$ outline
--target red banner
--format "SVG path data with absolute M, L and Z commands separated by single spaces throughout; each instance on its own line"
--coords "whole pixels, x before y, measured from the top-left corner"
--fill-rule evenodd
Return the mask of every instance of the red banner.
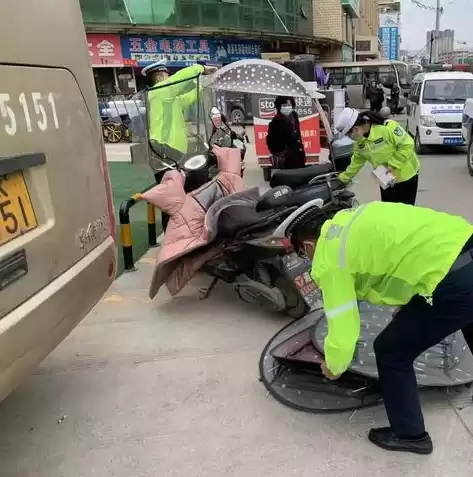
M 296 108 L 299 118 L 301 135 L 306 155 L 306 164 L 314 164 L 319 162 L 319 156 L 321 151 L 320 134 L 320 119 L 318 113 L 315 112 L 310 98 L 296 98 Z M 259 165 L 271 165 L 270 153 L 266 144 L 266 138 L 270 121 L 275 116 L 274 98 L 264 98 L 260 97 L 253 103 L 255 112 L 254 117 L 255 147 Z
M 119 35 L 109 34 L 87 34 L 87 38 L 89 51 L 92 67 L 124 67 L 124 62 L 121 46 L 120 37 Z

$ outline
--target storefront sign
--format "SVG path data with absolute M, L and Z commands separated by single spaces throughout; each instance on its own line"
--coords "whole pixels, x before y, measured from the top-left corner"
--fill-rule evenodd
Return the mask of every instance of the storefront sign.
M 320 140 L 320 119 L 318 114 L 314 109 L 311 98 L 295 98 L 296 104 L 296 110 L 299 117 L 301 134 L 305 152 L 307 164 L 314 164 L 319 162 L 319 155 L 321 151 Z M 266 144 L 266 139 L 269 123 L 276 113 L 274 105 L 275 97 L 254 95 L 253 101 L 254 121 L 255 143 L 256 154 L 260 165 L 271 165 L 271 156 Z
M 231 62 L 246 58 L 261 58 L 261 46 L 257 42 L 221 40 L 189 37 L 136 36 L 130 36 L 121 38 L 121 45 L 125 62 L 135 62 L 137 66 L 142 67 L 166 58 L 170 66 L 183 67 L 193 64 L 199 61 L 211 64 L 219 64 Z
M 281 63 L 287 62 L 291 60 L 291 57 L 289 52 L 269 52 L 265 53 L 262 53 L 260 58 L 270 61 Z
M 390 26 L 388 27 L 383 27 L 379 28 L 378 32 L 378 36 L 382 46 L 382 54 L 385 59 L 392 60 L 397 60 L 399 57 L 399 28 L 396 26 Z
M 90 58 L 91 59 L 92 67 L 124 67 L 124 62 L 121 46 L 120 37 L 119 35 L 107 34 L 87 34 L 87 38 Z
M 215 52 L 215 60 L 218 64 L 238 61 L 244 59 L 250 59 L 261 58 L 261 45 L 256 42 L 241 40 L 229 41 L 231 40 L 217 40 L 215 43 L 216 47 Z

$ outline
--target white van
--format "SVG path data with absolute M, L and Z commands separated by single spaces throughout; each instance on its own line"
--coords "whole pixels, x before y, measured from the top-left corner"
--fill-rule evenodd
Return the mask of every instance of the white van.
M 413 81 L 407 104 L 407 122 L 406 129 L 414 136 L 417 153 L 422 154 L 427 146 L 435 145 L 456 146 L 461 146 L 465 144 L 462 132 L 462 118 L 465 100 L 473 95 L 473 73 L 445 71 L 441 72 L 423 73 L 416 75 Z

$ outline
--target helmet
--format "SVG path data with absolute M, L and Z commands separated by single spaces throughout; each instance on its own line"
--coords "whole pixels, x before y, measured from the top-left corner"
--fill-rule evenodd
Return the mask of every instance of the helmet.
M 170 73 L 169 72 L 166 65 L 167 65 L 167 61 L 166 59 L 162 59 L 149 65 L 142 69 L 141 74 L 144 76 L 150 75 L 152 73 L 163 71 L 163 72 Z
M 390 117 L 391 113 L 391 109 L 389 107 L 385 106 L 386 107 L 382 107 L 379 112 L 380 116 L 381 116 L 386 119 Z
M 335 129 L 341 136 L 345 136 L 354 126 L 357 120 L 359 115 L 359 111 L 353 108 L 344 108 L 340 113 L 335 123 Z

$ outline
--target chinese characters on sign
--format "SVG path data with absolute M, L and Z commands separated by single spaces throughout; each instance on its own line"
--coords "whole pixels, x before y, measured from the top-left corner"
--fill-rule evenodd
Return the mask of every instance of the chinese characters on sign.
M 242 41 L 234 42 L 227 40 L 219 40 L 200 38 L 183 38 L 152 36 L 131 36 L 122 38 L 121 43 L 124 58 L 135 61 L 141 67 L 152 62 L 165 59 L 177 67 L 187 66 L 198 61 L 222 64 L 246 58 L 261 58 L 261 47 L 258 43 Z
M 306 164 L 312 164 L 317 163 L 320 152 L 320 129 L 319 116 L 314 110 L 311 98 L 307 97 L 295 97 L 296 109 L 299 119 L 302 140 L 307 159 Z M 269 123 L 276 113 L 274 105 L 274 98 L 254 95 L 253 102 L 254 117 L 255 133 L 255 142 L 256 154 L 260 165 L 269 165 L 270 154 L 266 144 L 266 139 Z
M 87 34 L 87 39 L 90 59 L 93 67 L 124 67 L 124 62 L 119 35 L 97 34 Z
M 147 63 L 150 63 L 164 59 L 173 62 L 180 66 L 186 66 L 201 61 L 208 62 L 210 59 L 210 49 L 208 39 L 188 38 L 183 39 L 177 38 L 149 37 L 137 36 L 135 37 L 122 37 L 122 48 L 125 58 L 133 60 L 140 66 Z
M 223 42 L 217 43 L 217 47 L 216 51 L 218 59 L 219 48 L 223 47 L 227 53 L 225 58 L 221 58 L 229 61 L 237 61 L 242 59 L 251 58 L 261 58 L 261 47 L 259 44 L 243 42 L 235 43 L 225 41 Z
M 397 26 L 380 27 L 378 31 L 378 36 L 382 46 L 382 51 L 383 57 L 389 60 L 397 60 L 399 56 L 399 30 Z

